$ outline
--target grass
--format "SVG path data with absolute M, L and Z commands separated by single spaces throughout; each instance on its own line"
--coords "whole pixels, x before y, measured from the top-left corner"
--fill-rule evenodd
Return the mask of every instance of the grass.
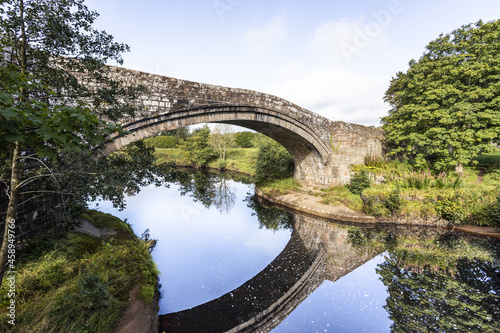
M 343 205 L 350 208 L 354 210 L 361 211 L 363 206 L 363 203 L 360 196 L 352 193 L 347 187 L 343 186 L 335 186 L 328 189 L 323 190 L 324 193 L 323 198 L 323 203 L 332 205 L 336 206 L 339 205 Z
M 255 164 L 258 152 L 258 148 L 229 148 L 226 154 L 225 169 L 235 171 L 251 175 L 255 175 Z M 155 156 L 157 159 L 157 163 L 161 163 L 171 161 L 175 162 L 178 165 L 185 166 L 189 165 L 181 148 L 155 148 Z M 208 167 L 215 168 L 219 167 L 219 159 L 215 159 L 208 164 Z
M 231 148 L 227 150 L 225 162 L 226 169 L 240 172 L 251 175 L 255 175 L 255 166 L 257 158 L 258 152 L 258 148 Z M 217 168 L 219 161 L 220 160 L 216 160 L 209 163 L 209 167 Z
M 463 173 L 459 175 L 454 172 L 434 174 L 428 171 L 414 171 L 407 165 L 396 162 L 387 162 L 374 168 L 373 166 L 354 166 L 355 171 L 364 170 L 370 171 L 372 175 L 382 176 L 386 180 L 380 184 L 373 184 L 361 193 L 361 198 L 363 202 L 362 208 L 367 214 L 389 218 L 394 217 L 411 220 L 418 219 L 443 219 L 455 224 L 500 225 L 493 213 L 500 202 L 496 197 L 500 192 L 500 165 L 496 160 L 500 158 L 500 154 L 482 156 L 480 167 L 465 167 Z M 399 197 L 397 209 L 388 204 L 390 196 L 394 194 L 396 190 Z M 331 190 L 339 196 L 344 190 Z M 482 177 L 478 177 L 481 170 Z M 392 212 L 387 207 L 392 207 Z
M 298 181 L 293 178 L 287 178 L 285 179 L 277 180 L 263 185 L 259 187 L 264 194 L 273 196 L 278 195 L 283 195 L 289 192 L 293 192 L 298 191 L 301 185 Z
M 5 280 L 0 293 L 0 332 L 9 327 L 9 332 L 109 332 L 116 326 L 128 303 L 129 292 L 136 285 L 140 284 L 139 296 L 146 304 L 152 301 L 156 289 L 158 272 L 145 242 L 138 239 L 133 233 L 129 225 L 111 215 L 93 211 L 88 211 L 83 215 L 99 227 L 113 228 L 119 232 L 113 238 L 96 239 L 86 235 L 69 233 L 65 238 L 56 240 L 52 239 L 30 243 L 18 256 L 16 282 L 16 326 L 7 323 L 7 281 Z
M 498 149 L 494 152 L 480 155 L 476 160 L 478 161 L 479 165 L 486 166 L 490 167 L 496 164 L 500 164 L 500 149 L 496 148 Z

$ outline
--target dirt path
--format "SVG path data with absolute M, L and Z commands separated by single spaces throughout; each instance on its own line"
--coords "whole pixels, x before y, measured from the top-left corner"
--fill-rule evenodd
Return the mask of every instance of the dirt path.
M 265 195 L 258 189 L 256 189 L 256 194 L 273 203 L 287 207 L 296 210 L 322 217 L 341 221 L 352 222 L 375 223 L 376 219 L 372 216 L 362 213 L 364 212 L 355 211 L 347 207 L 339 205 L 339 206 L 328 205 L 322 203 L 322 198 L 315 196 L 302 193 L 292 193 L 274 197 L 271 198 Z
M 111 333 L 157 333 L 158 306 L 145 304 L 137 297 L 139 286 L 135 286 L 130 292 L 129 297 L 129 304 L 118 325 Z M 153 303 L 158 303 L 155 299 Z
M 159 308 L 157 297 L 153 300 L 152 304 L 148 305 L 144 304 L 138 297 L 138 293 L 140 285 L 136 285 L 129 293 L 129 304 L 126 310 L 122 316 L 118 325 L 111 333 L 157 333 L 157 325 Z M 99 238 L 116 235 L 116 231 L 111 229 L 95 227 L 91 222 L 83 218 L 80 225 L 74 229 L 74 232 L 83 233 L 95 238 Z

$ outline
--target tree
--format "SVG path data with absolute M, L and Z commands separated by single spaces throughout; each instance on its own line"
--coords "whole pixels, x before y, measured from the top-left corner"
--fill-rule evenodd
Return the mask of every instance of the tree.
M 238 147 L 243 148 L 250 148 L 254 147 L 254 143 L 256 135 L 256 133 L 255 133 L 244 131 L 245 132 L 240 132 L 236 133 L 235 142 Z
M 128 46 L 113 42 L 113 38 L 108 33 L 93 29 L 92 25 L 98 14 L 87 9 L 82 0 L 5 0 L 0 3 L 0 51 L 2 61 L 0 82 L 2 89 L 0 96 L 0 140 L 2 153 L 9 157 L 10 179 L 7 186 L 9 203 L 5 222 L 15 222 L 21 187 L 47 175 L 38 175 L 22 180 L 29 172 L 23 163 L 32 158 L 46 166 L 51 160 L 59 157 L 61 151 L 90 152 L 90 148 L 102 142 L 103 137 L 119 128 L 99 120 L 105 117 L 110 120 L 117 120 L 125 114 L 132 115 L 134 111 L 130 102 L 136 90 L 121 88 L 119 83 L 108 77 L 109 68 L 104 65 L 109 59 L 122 63 L 121 53 L 128 50 Z M 9 238 L 6 226 L 0 252 L 0 282 L 5 271 Z M 83 77 L 99 84 L 99 89 L 93 90 L 82 84 Z
M 289 153 L 284 147 L 275 141 L 269 140 L 260 147 L 259 150 L 256 163 L 256 170 L 255 174 L 258 183 L 262 182 L 275 180 L 290 177 L 293 175 L 294 165 L 292 156 Z
M 231 125 L 223 124 L 217 124 L 210 136 L 209 143 L 219 154 L 220 165 L 222 169 L 225 165 L 225 160 L 227 149 L 234 145 L 234 138 L 232 135 L 232 129 Z
M 196 130 L 192 136 L 188 137 L 184 144 L 180 146 L 184 151 L 187 159 L 189 163 L 197 167 L 202 167 L 207 165 L 210 160 L 214 157 L 214 153 L 212 149 L 209 144 L 210 128 L 206 125 L 201 128 Z
M 475 24 L 465 25 L 449 34 L 442 35 L 427 45 L 424 55 L 417 61 L 411 60 L 409 69 L 406 73 L 400 72 L 393 78 L 383 100 L 392 105 L 388 116 L 382 118 L 383 127 L 391 150 L 390 154 L 407 158 L 420 168 L 427 164 L 438 170 L 452 169 L 473 162 L 479 154 L 493 150 L 492 142 L 498 142 L 500 135 L 500 42 L 500 20 L 487 23 L 480 21 Z

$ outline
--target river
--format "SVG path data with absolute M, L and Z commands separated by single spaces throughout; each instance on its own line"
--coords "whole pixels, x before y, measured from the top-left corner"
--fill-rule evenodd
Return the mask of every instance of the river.
M 215 172 L 187 171 L 167 187 L 144 186 L 137 194 L 126 196 L 126 209 L 121 211 L 114 208 L 110 202 L 102 201 L 90 206 L 127 220 L 139 236 L 148 228 L 151 237 L 159 241 L 152 254 L 161 273 L 160 323 L 166 332 L 214 332 L 230 330 L 276 332 L 347 332 L 436 331 L 441 332 L 470 330 L 485 332 L 499 330 L 500 304 L 500 275 L 498 242 L 433 228 L 366 226 L 347 225 L 286 211 L 263 204 L 253 196 L 254 186 L 244 176 Z

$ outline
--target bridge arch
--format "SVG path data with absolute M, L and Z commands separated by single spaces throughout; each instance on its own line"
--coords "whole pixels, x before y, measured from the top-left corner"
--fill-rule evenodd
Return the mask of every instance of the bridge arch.
M 141 95 L 135 103 L 135 107 L 140 111 L 135 119 L 122 119 L 118 122 L 130 133 L 124 136 L 113 135 L 100 151 L 104 154 L 109 154 L 135 141 L 176 128 L 203 123 L 227 123 L 251 129 L 264 134 L 282 144 L 293 156 L 295 167 L 295 178 L 302 183 L 323 186 L 327 186 L 346 183 L 350 180 L 349 165 L 363 163 L 366 155 L 381 155 L 383 135 L 381 130 L 339 121 L 332 121 L 281 98 L 256 91 L 218 86 L 157 75 L 116 67 L 110 67 L 110 76 L 126 86 L 141 86 L 145 88 Z M 88 84 L 95 88 L 89 80 Z
M 330 156 L 330 147 L 324 143 L 315 131 L 305 124 L 285 114 L 271 110 L 252 106 L 205 106 L 207 107 L 189 108 L 156 116 L 145 118 L 122 125 L 129 134 L 122 136 L 115 136 L 102 148 L 102 153 L 106 155 L 120 149 L 133 142 L 171 130 L 186 126 L 195 125 L 203 123 L 222 123 L 240 126 L 259 132 L 275 140 L 281 144 L 289 151 L 293 158 L 295 166 L 295 174 L 297 179 L 306 179 L 308 174 L 312 174 L 328 165 Z

